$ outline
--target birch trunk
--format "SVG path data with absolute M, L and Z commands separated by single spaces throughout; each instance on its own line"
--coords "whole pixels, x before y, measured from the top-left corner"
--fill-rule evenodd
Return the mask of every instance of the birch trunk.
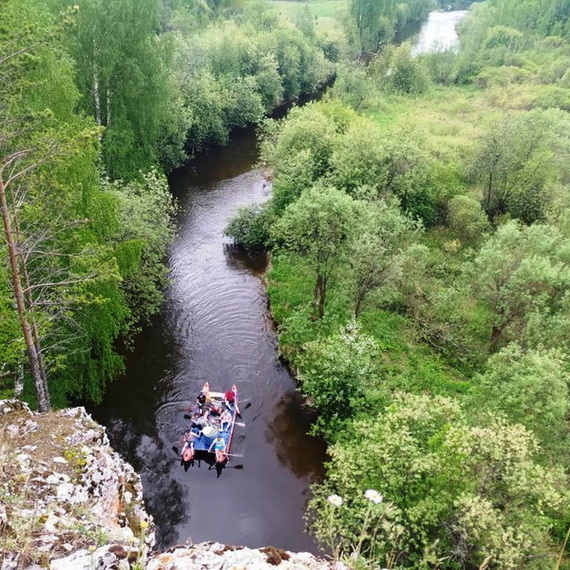
M 93 66 L 93 88 L 95 111 L 95 116 L 98 127 L 102 125 L 101 111 L 100 88 L 99 80 L 99 76 L 96 65 L 95 63 Z

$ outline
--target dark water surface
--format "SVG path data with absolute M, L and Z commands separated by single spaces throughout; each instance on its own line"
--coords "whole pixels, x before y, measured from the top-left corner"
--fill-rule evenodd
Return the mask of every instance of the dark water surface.
M 95 418 L 107 426 L 112 445 L 141 473 L 147 507 L 157 523 L 157 548 L 164 549 L 174 544 L 210 540 L 253 547 L 272 545 L 286 549 L 316 551 L 316 545 L 304 531 L 303 517 L 310 482 L 322 478 L 325 455 L 323 443 L 306 435 L 311 419 L 295 390 L 294 382 L 277 357 L 276 337 L 267 308 L 267 300 L 260 277 L 265 268 L 266 258 L 247 256 L 232 246 L 222 234 L 228 220 L 242 206 L 266 200 L 270 191 L 254 166 L 258 156 L 253 129 L 234 134 L 230 146 L 197 158 L 171 175 L 171 189 L 179 201 L 178 234 L 169 254 L 171 282 L 161 314 L 135 340 L 135 350 L 126 357 L 126 374 L 111 385 L 102 404 L 92 411 Z M 206 379 L 214 390 L 226 390 L 235 382 L 242 400 L 249 402 L 247 410 L 242 403 L 244 427 L 237 427 L 231 452 L 243 456 L 234 458 L 220 476 L 205 463 L 183 470 L 172 447 L 180 447 L 180 438 L 187 424 L 183 409 L 191 404 Z M 442 12 L 429 16 L 436 29 L 423 25 L 417 45 L 424 51 L 439 45 L 451 45 L 456 41 L 455 24 L 465 13 Z
M 165 307 L 158 318 L 136 338 L 135 351 L 127 357 L 127 374 L 111 386 L 102 405 L 93 411 L 96 418 L 107 426 L 112 443 L 141 473 L 148 509 L 157 521 L 159 549 L 187 541 L 212 540 L 255 547 L 269 544 L 292 550 L 317 550 L 311 538 L 304 531 L 303 517 L 310 482 L 321 477 L 325 458 L 323 442 L 305 435 L 311 419 L 303 406 L 287 369 L 277 360 L 276 339 L 260 277 L 266 266 L 265 256 L 251 257 L 233 247 L 222 234 L 229 218 L 242 206 L 267 199 L 269 191 L 259 171 L 252 168 L 257 158 L 254 131 L 237 133 L 229 146 L 198 158 L 171 176 L 171 189 L 179 201 L 178 234 L 169 255 L 171 286 L 167 291 Z M 247 409 L 242 403 L 244 427 L 237 427 L 231 452 L 244 456 L 234 458 L 220 476 L 205 463 L 183 470 L 173 449 L 188 422 L 183 417 L 183 408 L 192 402 L 206 379 L 213 389 L 224 390 L 236 382 L 241 399 L 251 403 Z

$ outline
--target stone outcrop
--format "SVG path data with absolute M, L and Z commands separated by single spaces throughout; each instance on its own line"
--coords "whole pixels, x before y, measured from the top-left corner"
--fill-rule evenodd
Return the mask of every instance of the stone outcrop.
M 146 570 L 271 570 L 275 570 L 278 566 L 280 570 L 331 570 L 334 566 L 325 560 L 319 559 L 309 553 L 294 553 L 271 547 L 256 549 L 224 545 L 213 541 L 185 547 L 175 547 L 164 553 L 152 555 L 147 564 Z M 337 564 L 336 570 L 346 569 L 345 565 Z
M 28 406 L 17 400 L 3 400 L 0 404 L 0 570 L 18 569 L 36 565 L 61 569 L 100 568 L 99 563 L 94 564 L 104 546 L 113 545 L 121 560 L 141 561 L 154 541 L 154 526 L 144 507 L 140 478 L 128 464 L 111 448 L 104 428 L 93 421 L 82 407 L 41 414 L 31 412 Z M 82 555 L 88 559 L 88 565 L 78 562 Z M 72 557 L 76 561 L 68 565 L 63 561 Z M 105 553 L 107 561 L 112 556 Z
M 294 553 L 271 547 L 252 549 L 209 542 L 196 545 L 177 546 L 163 553 L 151 552 L 150 548 L 154 542 L 154 524 L 144 508 L 140 478 L 128 464 L 111 448 L 104 428 L 93 421 L 82 407 L 41 414 L 32 412 L 27 405 L 17 400 L 1 400 L 0 405 L 0 570 L 144 570 L 263 570 L 278 567 L 282 570 L 323 570 L 332 568 L 332 564 L 307 553 Z

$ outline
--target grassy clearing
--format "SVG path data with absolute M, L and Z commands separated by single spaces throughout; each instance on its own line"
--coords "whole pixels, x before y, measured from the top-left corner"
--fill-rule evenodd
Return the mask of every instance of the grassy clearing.
M 388 312 L 371 302 L 367 310 L 362 313 L 360 320 L 363 332 L 374 337 L 381 348 L 383 356 L 381 382 L 386 384 L 390 390 L 403 390 L 418 393 L 430 392 L 441 395 L 457 395 L 468 391 L 469 385 L 465 377 L 426 345 L 417 340 L 417 332 L 411 320 L 405 316 Z M 318 338 L 332 334 L 349 321 L 352 314 L 352 304 L 347 295 L 347 289 L 340 281 L 332 287 L 328 296 L 325 317 L 321 320 L 310 320 L 312 294 L 314 285 L 314 275 L 300 259 L 276 255 L 272 261 L 272 268 L 268 276 L 270 301 L 273 315 L 279 324 L 280 350 L 296 367 L 295 356 L 301 351 L 304 344 Z
M 428 92 L 413 97 L 409 95 L 390 96 L 371 102 L 364 113 L 380 125 L 387 128 L 396 127 L 414 131 L 427 142 L 426 147 L 435 158 L 444 162 L 461 160 L 471 155 L 479 137 L 483 134 L 486 122 L 499 115 L 499 110 L 484 92 L 470 87 L 432 87 Z
M 281 14 L 288 18 L 292 19 L 298 14 L 308 5 L 318 27 L 323 28 L 328 26 L 333 22 L 335 18 L 345 7 L 347 3 L 346 0 L 311 0 L 306 2 L 291 0 L 273 0 L 271 3 Z

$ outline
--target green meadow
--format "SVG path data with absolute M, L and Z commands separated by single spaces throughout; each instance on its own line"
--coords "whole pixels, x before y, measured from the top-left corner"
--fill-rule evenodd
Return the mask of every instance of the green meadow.
M 272 3 L 280 13 L 289 18 L 294 18 L 296 14 L 300 13 L 307 5 L 315 19 L 315 23 L 320 27 L 327 27 L 346 6 L 346 0 L 311 0 L 306 2 L 290 0 L 273 0 Z

